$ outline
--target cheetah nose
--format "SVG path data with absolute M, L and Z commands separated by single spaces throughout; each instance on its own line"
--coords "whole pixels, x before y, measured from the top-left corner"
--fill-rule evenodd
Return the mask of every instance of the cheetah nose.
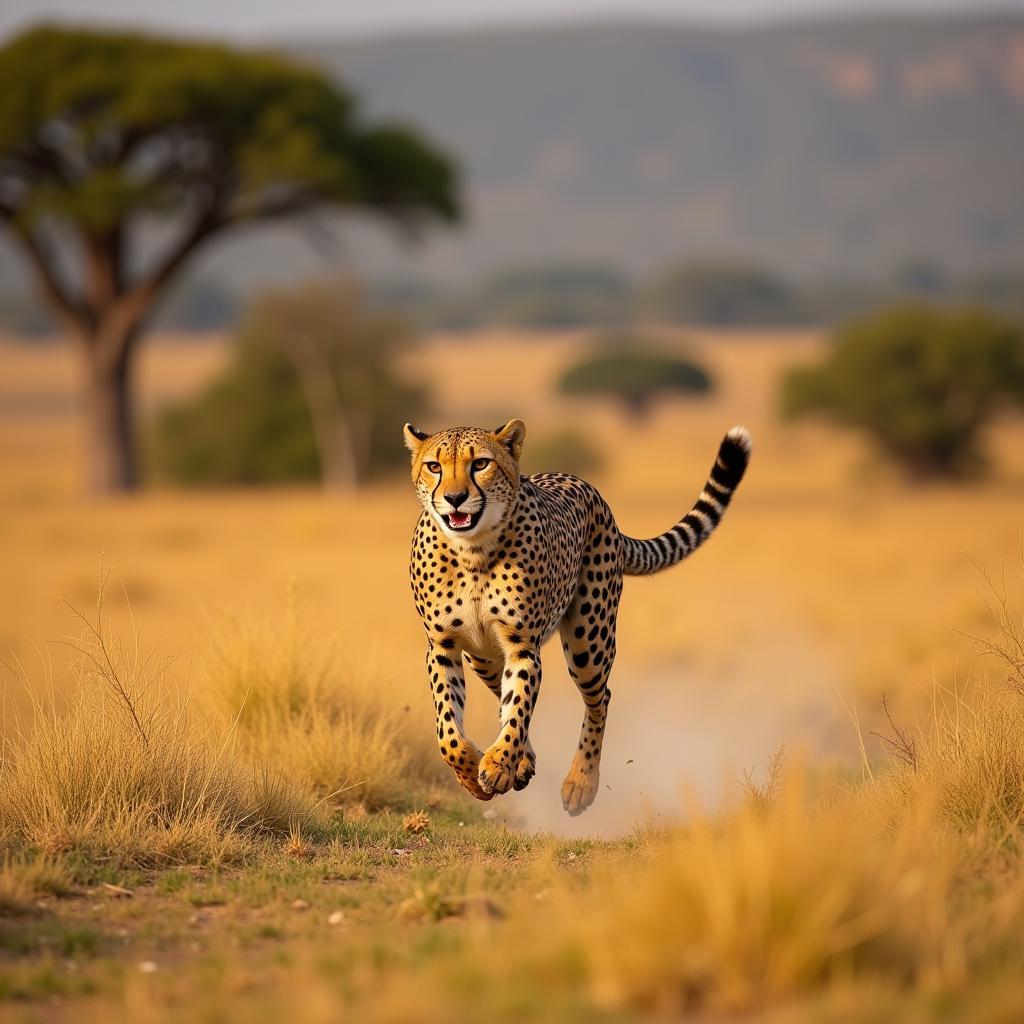
M 451 507 L 456 509 L 465 501 L 468 496 L 468 492 L 466 491 L 455 493 L 445 493 L 444 497 Z

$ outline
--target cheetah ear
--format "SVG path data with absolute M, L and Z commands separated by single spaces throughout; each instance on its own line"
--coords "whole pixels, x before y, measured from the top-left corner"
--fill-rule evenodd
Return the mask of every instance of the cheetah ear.
M 403 433 L 405 445 L 413 455 L 417 454 L 421 445 L 430 435 L 416 428 L 410 423 L 404 423 Z
M 495 431 L 495 435 L 500 443 L 508 449 L 514 460 L 518 463 L 521 455 L 526 429 L 522 419 L 513 419 Z

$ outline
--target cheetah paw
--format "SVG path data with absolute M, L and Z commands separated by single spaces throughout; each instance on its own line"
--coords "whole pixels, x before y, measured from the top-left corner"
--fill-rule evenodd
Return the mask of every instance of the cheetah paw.
M 497 751 L 492 747 L 481 756 L 478 778 L 479 786 L 486 793 L 491 795 L 505 793 L 512 787 L 514 777 L 508 761 L 508 755 L 504 748 Z
M 535 755 L 532 750 L 528 750 L 520 759 L 515 772 L 512 784 L 513 789 L 517 791 L 524 790 L 534 776 L 536 771 L 536 760 Z
M 481 755 L 479 749 L 473 744 L 467 741 L 459 752 L 461 764 L 455 761 L 450 762 L 459 784 L 475 798 L 482 801 L 491 800 L 494 794 L 482 789 L 478 781 L 478 771 Z
M 599 771 L 596 765 L 581 766 L 574 760 L 573 764 L 562 785 L 561 794 L 564 809 L 572 816 L 577 816 L 588 808 L 595 800 L 599 785 Z
M 482 801 L 488 801 L 492 799 L 495 794 L 491 791 L 484 790 L 481 786 L 477 779 L 469 776 L 457 775 L 456 777 L 461 786 L 471 794 L 476 799 Z

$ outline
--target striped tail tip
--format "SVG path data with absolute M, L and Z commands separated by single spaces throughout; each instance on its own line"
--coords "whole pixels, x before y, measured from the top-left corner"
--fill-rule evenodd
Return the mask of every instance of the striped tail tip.
M 748 460 L 752 450 L 752 438 L 747 428 L 741 425 L 736 425 L 729 429 L 725 436 L 723 443 L 723 448 L 727 443 L 732 447 L 738 447 L 744 452 Z
M 730 503 L 734 493 L 744 476 L 750 459 L 752 444 L 749 432 L 743 426 L 733 426 L 722 440 L 704 487 L 694 505 L 671 529 L 656 537 L 645 540 L 638 540 L 623 534 L 625 557 L 624 570 L 627 575 L 644 575 L 660 571 L 677 563 L 702 545 L 718 526 Z
M 744 426 L 734 426 L 727 433 L 721 442 L 715 463 L 712 469 L 708 483 L 712 490 L 713 495 L 725 504 L 742 478 L 749 463 L 752 450 L 751 436 Z

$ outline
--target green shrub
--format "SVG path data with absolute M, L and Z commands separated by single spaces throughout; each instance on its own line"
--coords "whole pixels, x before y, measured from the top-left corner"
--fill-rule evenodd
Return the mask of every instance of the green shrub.
M 941 310 L 920 305 L 894 307 L 841 328 L 825 359 L 817 366 L 791 370 L 782 385 L 782 412 L 789 418 L 817 412 L 836 422 L 865 429 L 883 449 L 913 476 L 956 476 L 976 471 L 984 463 L 979 448 L 979 433 L 1004 402 L 1024 403 L 1024 334 L 1016 324 L 975 309 Z
M 273 483 L 317 479 L 320 466 L 308 409 L 292 368 L 283 353 L 243 342 L 237 344 L 232 362 L 223 374 L 196 398 L 168 407 L 159 417 L 153 446 L 156 474 L 179 483 L 203 485 Z
M 222 376 L 195 398 L 169 408 L 157 420 L 152 456 L 157 475 L 185 484 L 250 484 L 322 479 L 326 485 L 347 488 L 406 462 L 404 450 L 393 442 L 404 422 L 425 410 L 424 390 L 398 379 L 392 369 L 393 358 L 408 341 L 408 329 L 402 320 L 366 307 L 358 289 L 347 282 L 322 282 L 264 294 L 251 303 L 238 336 L 233 360 Z

